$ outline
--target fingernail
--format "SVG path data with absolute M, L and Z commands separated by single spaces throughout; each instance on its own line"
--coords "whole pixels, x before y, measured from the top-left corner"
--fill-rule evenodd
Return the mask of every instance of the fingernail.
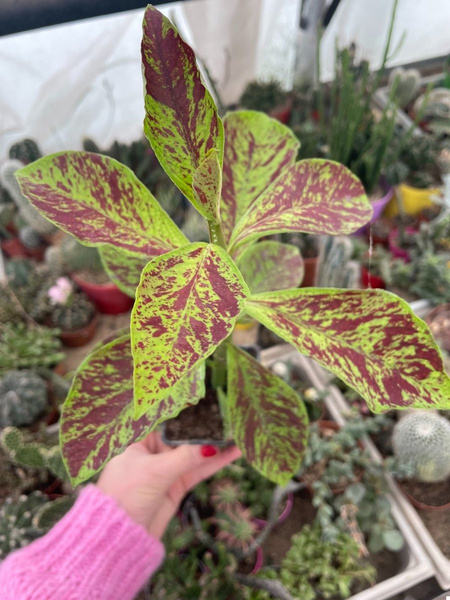
M 203 457 L 211 457 L 217 454 L 219 452 L 218 451 L 217 447 L 209 445 L 205 445 L 201 447 L 201 453 Z

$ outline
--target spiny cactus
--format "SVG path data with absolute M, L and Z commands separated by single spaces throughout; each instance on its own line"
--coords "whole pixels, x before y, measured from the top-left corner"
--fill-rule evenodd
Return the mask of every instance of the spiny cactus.
M 450 421 L 435 413 L 416 411 L 404 417 L 396 424 L 393 434 L 393 445 L 395 457 L 400 464 L 410 468 L 414 479 L 427 483 L 443 481 L 450 476 Z
M 400 107 L 404 109 L 415 99 L 420 87 L 421 75 L 419 71 L 415 69 L 405 69 L 401 67 L 398 67 L 391 72 L 389 77 L 388 84 L 391 89 L 395 82 L 396 87 L 395 90 L 395 97 Z
M 67 332 L 79 330 L 86 326 L 93 319 L 95 312 L 95 308 L 93 304 L 82 291 L 73 294 L 70 304 L 60 304 L 53 307 L 50 316 L 51 321 L 53 326 Z
M 21 466 L 46 469 L 59 479 L 64 480 L 68 480 L 67 472 L 63 463 L 60 449 L 58 444 L 47 448 L 44 444 L 26 440 L 21 430 L 16 427 L 6 427 L 0 433 L 0 443 L 4 451 L 12 462 Z
M 9 151 L 9 159 L 16 159 L 20 161 L 26 165 L 40 158 L 42 155 L 38 146 L 35 141 L 29 139 L 25 139 L 12 145 Z
M 250 509 L 242 507 L 238 502 L 231 507 L 223 511 L 217 512 L 213 520 L 218 528 L 217 539 L 223 541 L 227 547 L 238 549 L 245 551 L 254 540 L 254 537 L 257 531 L 257 527 L 253 520 L 253 516 Z
M 348 238 L 339 236 L 335 237 L 329 237 L 325 236 L 321 238 L 319 246 L 319 255 L 316 276 L 316 286 L 321 287 L 354 288 L 358 287 L 360 276 L 360 269 L 359 264 L 351 260 L 353 248 L 351 241 Z
M 48 235 L 53 233 L 57 230 L 56 226 L 42 216 L 29 202 L 22 193 L 19 185 L 15 177 L 15 172 L 23 167 L 23 163 L 17 160 L 10 160 L 4 162 L 0 170 L 0 182 L 9 194 L 19 210 L 21 215 L 28 225 L 30 226 L 41 235 Z
M 0 429 L 9 426 L 21 426 L 30 424 L 47 408 L 47 384 L 43 379 L 31 371 L 27 370 L 21 371 L 11 371 L 0 380 Z
M 33 271 L 33 266 L 32 262 L 28 259 L 20 258 L 13 258 L 8 261 L 5 268 L 7 277 L 10 284 L 13 288 L 25 286 L 28 282 L 31 275 Z
M 27 248 L 31 250 L 39 249 L 44 245 L 44 241 L 41 236 L 36 230 L 29 226 L 26 226 L 19 231 L 19 238 L 23 245 Z
M 36 528 L 33 524 L 33 517 L 40 508 L 44 506 L 47 500 L 41 492 L 34 492 L 28 496 L 21 495 L 17 501 L 8 497 L 0 508 L 0 560 L 2 560 L 11 552 L 25 546 L 45 532 Z
M 211 501 L 214 506 L 219 509 L 226 510 L 227 508 L 231 508 L 242 499 L 242 493 L 239 488 L 238 484 L 229 479 L 226 478 L 221 480 L 213 482 L 211 486 Z
M 45 262 L 53 276 L 57 276 L 63 274 L 68 274 L 86 269 L 97 272 L 103 271 L 103 267 L 98 249 L 93 247 L 88 247 L 81 244 L 74 238 L 69 235 L 65 235 L 58 245 L 51 246 L 46 250 L 45 257 Z

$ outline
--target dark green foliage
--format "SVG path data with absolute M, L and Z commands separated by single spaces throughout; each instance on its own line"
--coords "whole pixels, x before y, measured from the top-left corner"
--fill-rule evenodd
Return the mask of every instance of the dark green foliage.
M 30 259 L 18 258 L 13 258 L 7 262 L 5 268 L 7 277 L 10 284 L 13 288 L 21 287 L 27 285 L 34 268 L 33 264 Z
M 38 492 L 34 492 L 28 496 L 23 495 L 17 500 L 8 497 L 0 508 L 0 560 L 3 560 L 9 553 L 26 545 L 44 533 L 46 530 L 40 530 L 33 525 L 33 517 L 41 507 L 45 505 L 46 499 L 42 493 Z
M 437 162 L 438 145 L 432 136 L 416 136 L 408 143 L 402 145 L 401 140 L 403 133 L 401 129 L 396 128 L 396 136 L 397 142 L 392 146 L 388 155 L 389 160 L 387 162 L 384 169 L 384 174 L 387 182 L 391 185 L 395 185 L 407 181 L 411 186 L 419 188 L 425 188 L 435 186 L 439 180 L 439 172 Z
M 67 234 L 62 239 L 58 245 L 51 246 L 46 250 L 45 261 L 52 275 L 56 277 L 63 274 L 67 275 L 74 272 L 85 270 L 96 273 L 104 271 L 99 252 L 97 247 L 89 247 L 81 244 L 73 237 Z
M 28 425 L 34 422 L 39 415 L 47 408 L 48 399 L 47 384 L 43 379 L 31 371 L 27 370 L 20 371 L 11 371 L 0 380 L 0 429 L 9 426 L 19 426 Z
M 263 82 L 254 81 L 249 83 L 246 87 L 239 101 L 240 106 L 246 109 L 260 111 L 268 113 L 285 104 L 290 96 L 283 90 L 278 82 L 273 81 Z
M 61 343 L 59 339 L 59 331 L 54 329 L 43 327 L 32 326 L 22 322 L 16 324 L 8 323 L 0 326 L 0 376 L 5 374 L 12 369 L 33 369 L 41 367 L 52 367 L 61 362 L 64 358 L 64 354 L 61 350 Z
M 19 160 L 26 165 L 40 158 L 42 155 L 38 146 L 35 141 L 29 139 L 25 139 L 12 145 L 9 151 L 9 158 Z

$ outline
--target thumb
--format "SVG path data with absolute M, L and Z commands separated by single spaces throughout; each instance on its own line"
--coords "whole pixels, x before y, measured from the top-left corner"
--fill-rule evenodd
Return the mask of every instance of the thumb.
M 173 480 L 177 479 L 185 473 L 206 463 L 211 462 L 211 458 L 202 454 L 202 450 L 203 446 L 199 445 L 190 445 L 186 444 L 177 447 L 171 451 L 159 456 L 164 457 L 164 468 L 169 472 L 171 477 Z M 217 454 L 219 454 L 219 449 L 217 449 Z

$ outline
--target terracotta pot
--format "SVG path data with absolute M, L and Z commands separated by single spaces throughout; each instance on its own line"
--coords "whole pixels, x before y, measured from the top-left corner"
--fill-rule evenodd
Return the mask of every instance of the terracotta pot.
M 62 331 L 60 335 L 61 342 L 68 347 L 78 347 L 82 346 L 86 344 L 94 337 L 98 322 L 98 314 L 96 313 L 91 321 L 84 327 L 78 330 L 72 331 Z
M 315 280 L 316 272 L 318 257 L 311 258 L 305 258 L 303 262 L 304 262 L 304 277 L 302 283 L 300 287 L 310 287 L 314 286 Z
M 446 351 L 450 351 L 450 304 L 443 304 L 433 309 L 425 318 L 426 323 L 428 324 L 433 335 L 438 342 Z
M 38 262 L 42 262 L 44 258 L 46 247 L 45 245 L 38 248 L 32 249 L 25 247 L 24 246 L 25 250 L 26 256 Z
M 399 229 L 395 228 L 390 232 L 388 240 L 389 246 L 390 251 L 395 258 L 400 258 L 404 260 L 404 262 L 410 262 L 411 258 L 410 257 L 409 251 L 401 247 L 397 244 L 397 240 Z M 410 227 L 406 227 L 405 230 L 406 235 L 408 238 L 413 235 L 417 233 L 417 229 Z
M 98 310 L 104 314 L 120 314 L 129 311 L 134 304 L 134 300 L 128 296 L 123 292 L 113 283 L 99 284 L 94 284 L 85 280 L 77 274 L 71 274 L 71 277 L 88 297 L 95 303 Z
M 23 258 L 27 258 L 26 249 L 18 238 L 12 238 L 14 239 L 5 240 L 1 242 L 1 247 L 4 252 L 11 258 L 16 257 Z
M 403 485 L 401 481 L 397 480 L 397 483 L 402 491 L 402 492 L 408 499 L 414 507 L 431 512 L 442 512 L 450 509 L 450 502 L 446 503 L 442 505 L 429 505 L 422 502 L 417 499 L 408 492 L 406 490 Z
M 380 277 L 372 274 L 363 266 L 361 266 L 361 284 L 363 288 L 370 288 L 385 289 L 386 285 L 385 281 Z

